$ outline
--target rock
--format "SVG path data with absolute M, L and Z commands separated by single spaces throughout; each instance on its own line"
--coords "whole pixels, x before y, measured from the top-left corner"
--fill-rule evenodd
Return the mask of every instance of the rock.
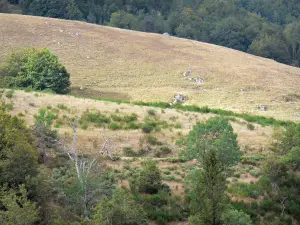
M 178 93 L 172 98 L 172 103 L 175 104 L 176 103 L 185 101 L 185 97 L 182 95 Z
M 81 85 L 80 90 L 84 90 L 84 87 L 82 86 Z
M 267 106 L 265 105 L 259 105 L 256 107 L 260 110 L 265 111 L 267 110 Z
M 168 33 L 167 32 L 163 33 L 163 35 L 170 36 L 172 36 Z
M 87 59 L 91 59 L 91 57 L 89 56 L 87 56 Z
M 205 80 L 199 77 L 197 78 L 193 78 L 193 80 L 197 83 L 203 83 L 204 81 Z

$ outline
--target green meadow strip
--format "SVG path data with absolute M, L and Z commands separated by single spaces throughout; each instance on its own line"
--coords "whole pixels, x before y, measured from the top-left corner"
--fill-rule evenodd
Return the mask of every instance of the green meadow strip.
M 268 117 L 255 115 L 251 115 L 247 113 L 237 113 L 232 111 L 220 109 L 210 108 L 206 106 L 200 107 L 201 106 L 192 105 L 174 104 L 172 105 L 166 102 L 153 102 L 133 101 L 123 100 L 119 99 L 105 98 L 92 98 L 96 100 L 97 100 L 113 102 L 120 103 L 131 104 L 141 106 L 156 107 L 165 109 L 167 108 L 174 109 L 178 109 L 184 111 L 203 113 L 210 113 L 222 116 L 231 116 L 241 118 L 248 122 L 253 122 L 264 126 L 267 125 L 282 126 L 286 126 L 296 124 L 296 123 L 292 121 L 278 120 L 272 117 Z
M 206 106 L 187 105 L 179 104 L 170 104 L 166 102 L 154 102 L 132 101 L 112 98 L 92 97 L 88 98 L 78 95 L 74 95 L 68 94 L 78 98 L 82 98 L 98 100 L 103 101 L 119 103 L 130 104 L 141 106 L 156 107 L 165 109 L 168 108 L 172 109 L 176 109 L 184 111 L 203 113 L 210 113 L 222 116 L 236 117 L 241 118 L 248 122 L 253 122 L 264 126 L 268 125 L 281 126 L 287 127 L 285 126 L 299 124 L 292 121 L 280 120 L 276 120 L 275 118 L 255 115 L 251 115 L 247 113 L 237 113 L 232 111 L 220 109 L 210 108 Z M 24 90 L 28 92 L 34 91 L 35 90 L 16 88 L 19 89 Z M 43 91 L 46 92 L 48 91 Z

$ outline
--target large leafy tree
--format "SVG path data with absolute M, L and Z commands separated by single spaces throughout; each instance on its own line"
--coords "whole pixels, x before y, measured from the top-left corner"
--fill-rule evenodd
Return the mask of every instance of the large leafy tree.
M 183 157 L 190 159 L 197 159 L 202 164 L 206 156 L 207 150 L 213 147 L 218 155 L 223 165 L 228 166 L 233 165 L 240 160 L 239 159 L 242 154 L 239 148 L 237 140 L 237 135 L 233 131 L 233 129 L 227 119 L 220 117 L 213 117 L 215 118 L 210 118 L 207 122 L 197 123 L 193 128 L 188 135 L 187 140 L 187 145 L 186 149 L 183 153 Z
M 237 141 L 237 137 L 227 119 L 219 117 L 214 117 L 205 122 L 196 124 L 187 136 L 187 147 L 183 154 L 188 159 L 197 159 L 201 168 L 201 169 L 194 171 L 189 177 L 187 184 L 189 187 L 186 196 L 187 201 L 190 205 L 191 215 L 189 219 L 190 224 L 196 225 L 219 225 L 223 223 L 221 218 L 224 213 L 227 198 L 225 193 L 226 187 L 226 183 L 227 169 L 238 162 L 241 155 Z
M 65 67 L 59 62 L 57 57 L 47 48 L 39 49 L 31 48 L 27 48 L 15 52 L 8 56 L 6 60 L 3 64 L 0 71 L 0 75 L 2 75 L 2 78 L 6 78 L 6 84 L 11 87 L 13 86 L 22 87 L 31 87 L 37 90 L 42 90 L 49 89 L 57 93 L 63 94 L 69 92 L 70 80 L 70 76 Z

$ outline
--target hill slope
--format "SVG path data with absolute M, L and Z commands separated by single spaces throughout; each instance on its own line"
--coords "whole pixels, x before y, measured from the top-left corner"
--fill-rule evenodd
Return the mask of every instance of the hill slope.
M 63 63 L 71 73 L 71 77 L 73 93 L 83 95 L 122 98 L 133 100 L 156 101 L 169 101 L 175 93 L 180 92 L 188 97 L 188 104 L 206 105 L 210 107 L 223 108 L 241 112 L 245 111 L 282 119 L 300 120 L 298 114 L 300 110 L 300 69 L 277 63 L 275 61 L 258 57 L 223 47 L 204 43 L 157 34 L 144 33 L 94 25 L 81 22 L 17 15 L 0 14 L 0 45 L 2 46 L 0 54 L 0 60 L 14 48 L 28 46 L 47 47 L 57 54 Z M 191 78 L 199 76 L 204 79 L 204 83 L 199 87 L 193 82 L 184 78 L 183 74 L 190 66 L 192 70 Z M 268 105 L 268 111 L 260 111 L 256 108 L 258 104 Z

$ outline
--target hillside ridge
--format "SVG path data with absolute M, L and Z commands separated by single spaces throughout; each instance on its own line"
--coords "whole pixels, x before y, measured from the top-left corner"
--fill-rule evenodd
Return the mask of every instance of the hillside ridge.
M 279 63 L 272 60 L 259 57 L 224 47 L 165 35 L 125 30 L 82 22 L 31 16 L 0 14 L 0 27 L 2 52 L 0 54 L 0 60 L 14 49 L 28 46 L 47 47 L 56 54 L 71 74 L 72 94 L 90 97 L 106 97 L 130 100 L 157 101 L 170 101 L 174 94 L 180 93 L 188 98 L 187 103 L 216 108 L 221 108 L 238 112 L 245 112 L 287 120 L 300 121 L 299 113 L 300 95 L 299 85 L 300 81 L 300 69 Z M 185 78 L 182 74 L 191 67 L 192 73 L 188 78 L 201 78 L 205 81 L 200 84 Z M 261 111 L 256 108 L 261 104 L 267 105 L 267 111 Z

